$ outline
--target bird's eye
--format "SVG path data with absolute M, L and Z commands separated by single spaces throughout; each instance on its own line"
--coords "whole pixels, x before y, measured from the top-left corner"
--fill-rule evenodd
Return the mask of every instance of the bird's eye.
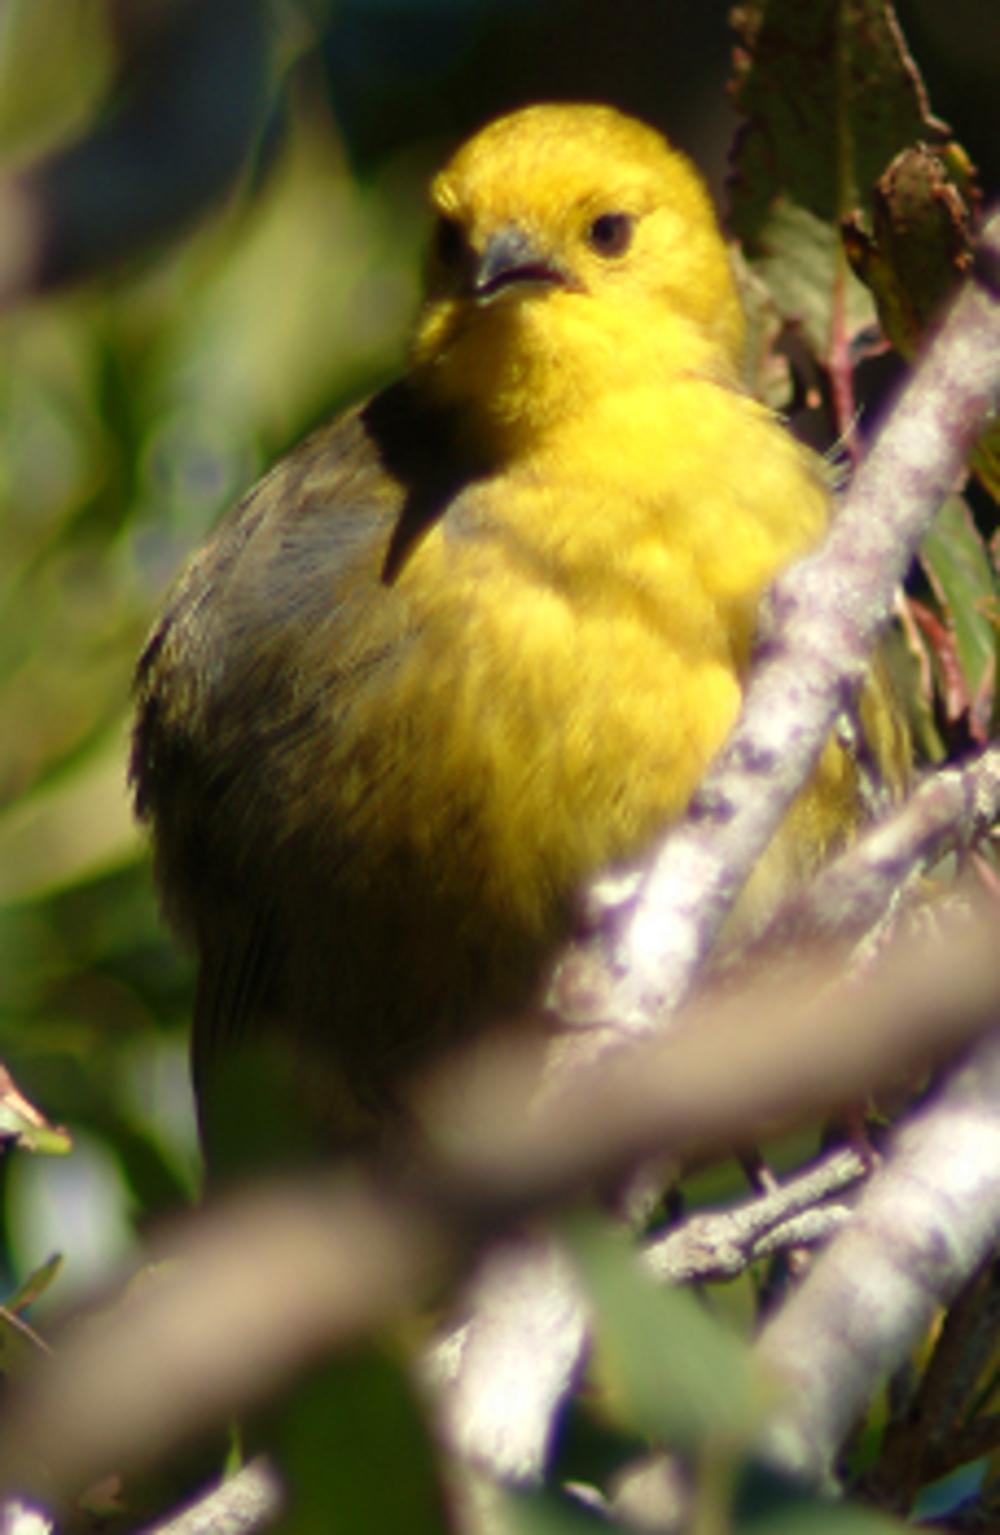
M 622 255 L 629 249 L 634 235 L 635 221 L 632 215 L 620 212 L 614 213 L 609 212 L 600 215 L 591 222 L 586 231 L 587 244 L 598 254 L 605 257 L 616 257 Z
M 463 230 L 458 221 L 442 214 L 438 219 L 434 232 L 434 248 L 437 259 L 444 267 L 454 267 L 461 261 L 466 248 Z

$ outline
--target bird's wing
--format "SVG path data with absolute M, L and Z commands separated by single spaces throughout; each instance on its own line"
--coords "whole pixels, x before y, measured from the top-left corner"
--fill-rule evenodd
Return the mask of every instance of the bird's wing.
M 416 417 L 398 385 L 317 432 L 277 466 L 226 519 L 183 573 L 140 662 L 137 678 L 138 710 L 130 768 L 138 814 L 153 825 L 158 880 L 167 914 L 198 950 L 199 976 L 193 1043 L 195 1082 L 201 1108 L 217 1099 L 211 1083 L 246 1045 L 292 1033 L 286 965 L 297 919 L 275 896 L 295 862 L 314 858 L 317 778 L 331 769 L 329 743 L 337 736 L 336 715 L 343 699 L 357 695 L 407 643 L 411 619 L 394 583 L 423 533 L 446 508 L 462 477 L 433 423 Z M 322 847 L 325 880 L 334 883 L 339 852 L 335 826 Z

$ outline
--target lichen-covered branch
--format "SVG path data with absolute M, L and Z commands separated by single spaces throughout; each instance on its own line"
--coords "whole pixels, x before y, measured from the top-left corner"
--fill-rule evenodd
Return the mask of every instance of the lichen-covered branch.
M 878 1388 L 924 1334 L 938 1308 L 946 1304 L 996 1247 L 1000 1221 L 1000 1036 L 982 1040 L 962 1067 L 954 1072 L 924 1109 L 898 1131 L 890 1156 L 865 1191 L 852 1218 L 761 1337 L 758 1357 L 784 1381 L 788 1392 L 783 1408 L 772 1419 L 765 1444 L 772 1459 L 797 1475 L 824 1480 L 848 1432 Z
M 644 1249 L 644 1261 L 657 1278 L 671 1284 L 733 1278 L 744 1271 L 750 1263 L 777 1251 L 826 1239 L 842 1225 L 848 1213 L 843 1203 L 832 1203 L 832 1198 L 860 1182 L 871 1169 L 857 1149 L 840 1148 L 774 1190 L 728 1210 L 697 1212 L 664 1235 L 649 1242 Z

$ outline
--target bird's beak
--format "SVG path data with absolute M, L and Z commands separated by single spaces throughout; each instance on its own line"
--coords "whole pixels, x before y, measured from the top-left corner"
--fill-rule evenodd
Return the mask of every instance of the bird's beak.
M 569 274 L 540 249 L 530 235 L 516 225 L 506 225 L 490 237 L 473 270 L 473 294 L 477 301 L 487 303 L 512 286 L 522 285 L 571 287 L 575 286 Z

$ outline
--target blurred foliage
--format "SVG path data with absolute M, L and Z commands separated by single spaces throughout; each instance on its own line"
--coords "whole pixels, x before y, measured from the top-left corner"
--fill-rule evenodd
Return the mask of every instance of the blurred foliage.
M 113 65 L 109 12 L 102 0 L 40 0 L 35 4 L 7 5 L 0 16 L 0 153 L 27 159 L 84 127 L 98 107 L 111 81 Z M 55 34 L 61 39 L 59 49 L 51 46 Z
M 119 1163 L 140 1221 L 193 1191 L 195 1156 L 183 1067 L 191 976 L 156 916 L 147 859 L 132 824 L 125 783 L 130 678 L 135 657 L 171 573 L 219 513 L 275 454 L 313 421 L 397 368 L 419 268 L 416 177 L 397 157 L 363 182 L 351 176 L 322 82 L 295 71 L 284 76 L 280 110 L 256 159 L 192 232 L 88 284 L 9 311 L 0 324 L 0 519 L 5 557 L 0 575 L 0 904 L 0 1050 L 26 1092 L 72 1129 L 93 1132 Z M 72 6 L 78 106 L 68 111 L 60 50 L 42 51 L 42 7 L 30 2 L 5 8 L 1 74 L 8 81 L 43 78 L 51 57 L 60 131 L 77 124 L 108 72 L 103 6 Z M 8 139 L 51 142 L 12 89 L 2 116 Z M 43 1256 L 32 1237 L 12 1252 L 8 1222 L 7 1266 L 14 1275 Z M 7 1178 L 27 1177 L 14 1161 Z
M 15 1150 L 3 1159 L 0 1252 L 12 1312 L 31 1301 L 36 1322 L 134 1247 L 149 1221 L 193 1197 L 199 1176 L 185 1066 L 192 974 L 158 919 L 147 856 L 131 822 L 125 779 L 131 668 L 172 572 L 225 506 L 314 422 L 398 369 L 420 274 L 421 188 L 444 143 L 492 113 L 534 96 L 602 97 L 651 116 L 700 157 L 716 185 L 730 125 L 719 89 L 727 62 L 722 8 L 554 0 L 549 8 L 475 0 L 352 0 L 332 5 L 274 3 L 268 80 L 242 113 L 254 128 L 238 175 L 219 177 L 195 213 L 179 199 L 168 235 L 129 249 L 84 284 L 59 288 L 0 315 L 0 1054 L 29 1100 L 74 1138 L 73 1156 L 56 1160 Z M 847 373 L 865 428 L 883 393 L 885 353 L 875 305 L 906 313 L 908 351 L 930 310 L 909 274 L 928 263 L 891 224 L 893 284 L 887 285 L 886 174 L 899 155 L 955 155 L 957 142 L 931 114 L 918 76 L 882 4 L 754 4 L 740 6 L 736 101 L 746 123 L 733 168 L 733 228 L 746 239 L 746 286 L 755 321 L 754 382 L 828 448 L 842 431 L 835 375 Z M 592 1466 L 653 1434 L 702 1445 L 708 1421 L 726 1419 L 729 1452 L 749 1438 L 762 1408 L 731 1320 L 754 1313 L 754 1275 L 719 1301 L 726 1328 L 690 1297 L 659 1295 L 606 1233 L 581 1228 L 573 1239 L 598 1315 L 605 1404 L 591 1423 Z M 281 1431 L 311 1514 L 294 1513 L 291 1529 L 332 1529 L 329 1507 L 360 1499 L 352 1530 L 400 1528 L 397 1498 L 416 1512 L 407 1528 L 436 1528 L 439 1490 L 420 1419 L 395 1363 L 382 1357 L 344 1362 L 290 1403 Z M 915 658 L 911 708 L 930 756 L 986 738 L 997 724 L 998 592 L 990 506 L 973 498 L 948 502 L 926 547 L 908 634 Z M 139 12 L 112 0 L 10 0 L 0 11 L 0 151 L 15 170 L 97 128 L 129 55 L 122 39 Z M 795 1503 L 783 1492 L 744 1525 L 755 1530 L 885 1529 L 866 1515 Z M 509 1528 L 543 1534 L 592 1526 L 583 1504 L 529 1495 L 509 1501 Z M 236 114 L 238 83 L 222 56 L 212 58 L 220 113 Z M 374 1490 L 357 1473 L 375 1462 L 383 1434 L 399 1481 Z M 869 257 L 854 264 L 875 298 L 848 266 L 840 229 L 846 219 Z M 688 1196 L 707 1201 L 734 1180 L 730 1166 Z M 178 147 L 179 164 L 198 157 L 199 142 Z M 57 1247 L 67 1254 L 61 1271 L 43 1266 Z M 949 79 L 944 43 L 930 64 Z
M 408 1535 L 438 1535 L 449 1526 L 441 1473 L 429 1430 L 403 1363 L 382 1351 L 371 1349 L 346 1354 L 316 1373 L 296 1390 L 280 1417 L 280 1429 L 271 1441 L 296 1493 L 282 1525 L 285 1535 L 320 1535 L 336 1526 L 349 1530 L 405 1530 Z M 385 1448 L 391 1444 L 391 1474 L 371 1474 L 378 1464 L 390 1468 Z

